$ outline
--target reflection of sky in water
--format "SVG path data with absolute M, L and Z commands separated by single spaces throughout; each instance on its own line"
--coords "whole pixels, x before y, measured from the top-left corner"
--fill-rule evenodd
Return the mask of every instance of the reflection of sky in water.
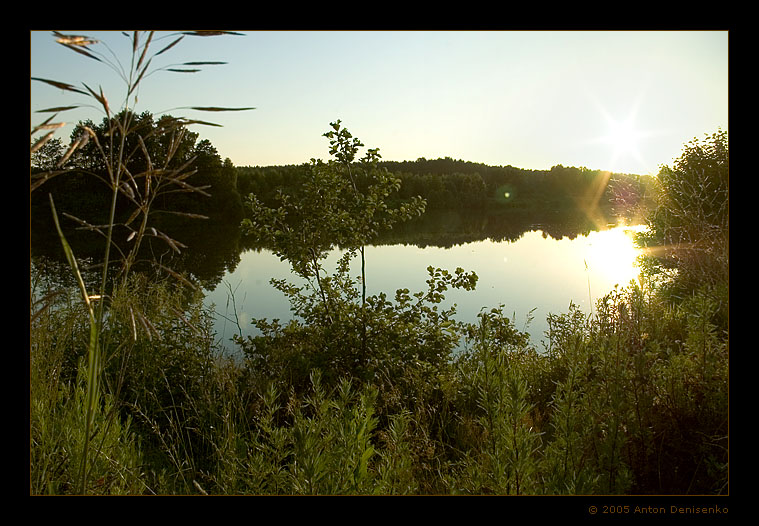
M 371 295 L 383 291 L 392 298 L 396 289 L 408 288 L 411 293 L 426 289 L 427 269 L 430 265 L 454 271 L 458 266 L 479 276 L 476 291 L 448 290 L 444 306 L 457 303 L 457 319 L 474 322 L 480 309 L 504 306 L 504 313 L 514 319 L 517 328 L 524 329 L 528 313 L 533 310 L 533 321 L 526 328 L 535 343 L 539 344 L 547 327 L 545 319 L 549 313 L 565 313 L 571 301 L 589 312 L 589 305 L 613 289 L 615 285 L 625 286 L 639 274 L 634 262 L 638 254 L 630 233 L 640 227 L 618 227 L 570 239 L 555 240 L 537 231 L 528 232 L 515 243 L 479 241 L 446 248 L 399 245 L 372 246 L 366 248 L 367 293 Z M 228 291 L 233 290 L 236 309 L 243 331 L 250 330 L 250 319 L 254 317 L 287 320 L 290 316 L 289 305 L 285 296 L 270 286 L 269 278 L 284 278 L 294 282 L 297 277 L 290 272 L 289 265 L 267 251 L 244 253 L 235 272 L 225 277 L 223 283 L 209 293 L 207 303 L 214 302 L 219 313 L 235 317 Z M 236 324 L 221 319 L 216 326 L 220 337 L 227 341 L 237 330 Z M 324 267 L 332 271 L 339 254 L 335 253 L 325 262 Z M 360 260 L 355 258 L 352 265 L 352 276 L 360 276 Z

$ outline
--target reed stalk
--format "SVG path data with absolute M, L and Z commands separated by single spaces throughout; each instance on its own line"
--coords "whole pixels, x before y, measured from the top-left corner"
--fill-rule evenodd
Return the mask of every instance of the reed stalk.
M 41 174 L 33 174 L 30 181 L 30 191 L 34 191 L 51 178 L 69 172 L 77 171 L 87 173 L 86 169 L 65 167 L 76 153 L 93 140 L 106 172 L 105 180 L 109 187 L 111 198 L 105 227 L 93 227 L 73 216 L 69 216 L 85 226 L 102 234 L 105 240 L 99 291 L 94 295 L 88 292 L 78 266 L 76 258 L 63 232 L 51 194 L 50 205 L 56 229 L 68 263 L 79 287 L 87 312 L 89 324 L 89 339 L 87 348 L 86 405 L 85 433 L 82 448 L 82 457 L 77 487 L 80 493 L 86 493 L 94 418 L 98 408 L 102 354 L 101 342 L 105 329 L 106 302 L 112 258 L 117 202 L 120 195 L 124 195 L 136 205 L 135 219 L 141 212 L 143 217 L 131 249 L 123 260 L 121 276 L 125 283 L 146 231 L 147 221 L 153 201 L 161 188 L 161 183 L 178 185 L 185 189 L 202 191 L 188 186 L 183 179 L 193 172 L 186 172 L 189 162 L 178 169 L 165 170 L 175 151 L 170 152 L 163 170 L 154 167 L 141 136 L 137 136 L 149 167 L 144 173 L 132 175 L 126 166 L 132 154 L 127 151 L 127 137 L 135 131 L 132 125 L 132 109 L 137 103 L 136 90 L 144 78 L 157 71 L 194 72 L 200 69 L 151 68 L 153 59 L 169 50 L 187 36 L 204 37 L 231 34 L 225 31 L 218 32 L 198 31 L 175 33 L 171 43 L 150 56 L 149 52 L 155 33 L 151 31 L 144 40 L 141 32 L 123 33 L 132 43 L 131 59 L 127 71 L 116 57 L 113 62 L 110 54 L 100 53 L 95 47 L 97 40 L 81 35 L 68 35 L 55 31 L 53 35 L 59 44 L 87 58 L 108 66 L 119 74 L 125 82 L 126 93 L 120 115 L 113 118 L 109 103 L 102 90 L 95 91 L 82 82 L 82 89 L 68 83 L 42 78 L 31 78 L 60 89 L 93 98 L 104 112 L 108 127 L 109 144 L 106 152 L 93 130 L 86 126 L 81 127 L 81 135 L 73 140 L 67 151 L 59 160 L 56 167 Z M 65 124 L 52 121 L 58 112 L 70 110 L 84 106 L 79 104 L 39 110 L 56 114 L 32 130 L 32 135 L 43 130 L 53 130 L 32 144 L 29 153 L 34 153 L 52 138 L 54 130 Z M 189 108 L 201 111 L 240 111 L 254 108 L 228 108 L 207 106 Z M 173 119 L 174 127 L 166 133 L 178 127 L 195 123 L 216 125 L 199 120 Z M 135 197 L 136 177 L 144 177 L 146 181 L 144 193 Z M 172 248 L 177 249 L 177 244 L 167 236 L 160 235 Z M 193 62 L 192 65 L 222 64 L 222 62 Z M 157 183 L 151 187 L 150 181 L 155 178 Z

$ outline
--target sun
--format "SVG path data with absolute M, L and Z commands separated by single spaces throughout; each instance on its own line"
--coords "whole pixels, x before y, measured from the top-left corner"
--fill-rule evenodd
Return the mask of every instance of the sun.
M 588 100 L 596 110 L 595 116 L 592 120 L 595 131 L 594 137 L 587 142 L 594 145 L 595 154 L 601 157 L 599 164 L 607 163 L 603 168 L 612 172 L 649 173 L 651 169 L 650 163 L 646 158 L 652 145 L 649 141 L 653 136 L 659 133 L 646 128 L 647 125 L 640 123 L 642 117 L 644 121 L 649 121 L 650 115 L 645 112 L 645 89 L 641 89 L 633 99 L 625 101 L 620 100 L 603 102 L 591 91 L 587 92 Z
M 638 142 L 640 135 L 631 119 L 627 119 L 619 122 L 610 122 L 608 133 L 606 137 L 607 141 L 612 147 L 615 155 L 627 155 L 631 154 L 635 155 L 638 150 Z
M 645 135 L 636 126 L 634 115 L 631 115 L 622 120 L 617 120 L 607 117 L 607 131 L 602 141 L 611 147 L 610 170 L 617 169 L 620 162 L 632 157 L 638 162 L 643 163 L 640 151 L 640 144 L 641 140 Z

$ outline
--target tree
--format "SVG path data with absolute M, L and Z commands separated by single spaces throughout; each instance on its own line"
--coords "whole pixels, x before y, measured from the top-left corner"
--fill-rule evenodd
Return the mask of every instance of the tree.
M 54 138 L 48 141 L 33 153 L 31 157 L 31 163 L 33 171 L 48 171 L 53 170 L 64 153 L 64 150 L 62 142 L 60 138 Z
M 120 184 L 114 210 L 116 234 L 112 240 L 113 247 L 123 254 L 130 252 L 130 247 L 139 247 L 141 241 L 132 242 L 135 222 L 147 210 L 152 217 L 144 236 L 159 241 L 176 253 L 183 247 L 172 232 L 186 224 L 188 218 L 209 218 L 238 226 L 243 215 L 242 201 L 234 185 L 234 167 L 229 160 L 226 167 L 216 149 L 207 139 L 198 141 L 199 134 L 188 129 L 186 121 L 169 115 L 164 115 L 157 119 L 148 111 L 139 114 L 126 110 L 96 125 L 91 121 L 79 121 L 72 133 L 72 142 L 83 133 L 91 134 L 92 140 L 80 146 L 63 165 L 67 177 L 54 177 L 44 182 L 45 193 L 53 196 L 59 209 L 75 219 L 76 227 L 107 224 L 111 198 L 112 160 L 121 156 L 121 164 L 132 179 Z M 54 148 L 60 141 L 51 141 L 34 153 L 39 162 L 48 167 L 63 155 Z M 33 191 L 32 200 L 36 224 L 43 225 L 46 217 L 47 196 Z
M 251 194 L 247 202 L 252 215 L 242 222 L 243 230 L 271 246 L 282 259 L 287 259 L 297 273 L 307 280 L 316 279 L 316 292 L 320 295 L 327 321 L 334 321 L 334 310 L 329 299 L 328 284 L 323 281 L 322 261 L 333 247 L 339 246 L 348 250 L 341 265 L 358 252 L 361 257 L 362 350 L 366 347 L 365 329 L 366 279 L 365 254 L 364 247 L 382 231 L 423 212 L 425 204 L 421 198 L 414 198 L 393 208 L 388 203 L 388 198 L 400 189 L 400 180 L 378 165 L 379 149 L 368 149 L 364 157 L 357 160 L 357 153 L 364 145 L 338 122 L 331 123 L 331 130 L 323 135 L 329 139 L 331 160 L 327 163 L 313 158 L 300 188 L 292 196 L 279 192 L 277 208 L 267 207 Z

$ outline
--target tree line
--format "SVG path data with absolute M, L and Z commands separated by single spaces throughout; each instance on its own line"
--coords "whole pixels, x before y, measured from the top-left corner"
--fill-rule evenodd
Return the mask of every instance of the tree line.
M 401 200 L 419 196 L 426 200 L 428 210 L 502 208 L 507 204 L 510 208 L 541 207 L 556 209 L 594 203 L 603 207 L 636 206 L 652 196 L 652 178 L 638 175 L 610 173 L 605 171 L 557 165 L 548 170 L 531 170 L 507 166 L 493 166 L 446 157 L 432 160 L 420 158 L 415 161 L 381 161 L 377 164 L 399 178 L 401 184 L 395 198 Z M 254 192 L 262 202 L 274 203 L 278 191 L 287 193 L 299 187 L 307 165 L 238 167 L 238 190 L 243 196 Z

